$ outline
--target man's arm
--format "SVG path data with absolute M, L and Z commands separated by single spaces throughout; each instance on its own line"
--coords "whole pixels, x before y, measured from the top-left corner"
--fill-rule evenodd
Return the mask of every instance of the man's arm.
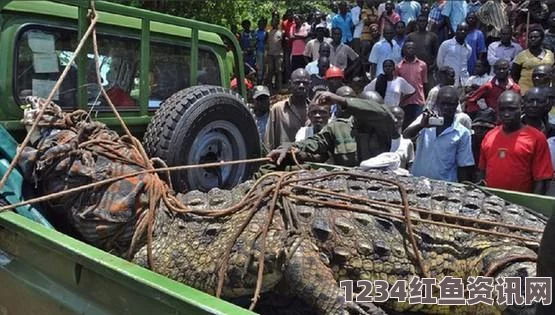
M 496 49 L 496 45 L 493 44 L 495 43 L 493 43 L 488 46 L 487 57 L 488 63 L 492 66 L 496 63 L 499 58 L 499 56 L 498 58 L 495 51 Z
M 371 79 L 375 78 L 376 77 L 377 65 L 378 55 L 377 46 L 376 44 L 372 47 L 368 60 L 370 64 L 370 69 Z
M 466 106 L 467 108 L 471 105 L 479 106 L 477 104 L 478 100 L 479 100 L 483 98 L 488 94 L 489 90 L 488 84 L 487 84 L 480 87 L 476 90 L 472 92 L 470 92 L 468 97 L 466 100 Z
M 547 185 L 550 180 L 553 179 L 553 169 L 551 161 L 551 157 L 549 147 L 546 139 L 543 134 L 539 134 L 537 139 L 533 157 L 531 163 L 533 183 L 532 189 L 533 193 L 541 194 L 545 194 L 547 191 Z
M 359 57 L 356 57 L 349 67 L 346 68 L 345 73 L 345 77 L 346 79 L 350 79 L 351 78 L 351 74 L 356 70 L 354 69 L 360 68 L 360 62 L 361 62 Z
M 472 176 L 474 168 L 474 166 L 469 166 L 465 167 L 458 167 L 457 170 L 458 178 L 459 182 L 471 181 L 473 176 Z
M 438 69 L 444 66 L 444 59 L 447 49 L 445 45 L 446 45 L 446 42 L 443 42 L 439 47 L 437 55 L 436 63 Z
M 274 144 L 275 140 L 274 141 L 275 135 L 274 137 L 275 129 L 275 121 L 276 119 L 275 114 L 275 110 L 271 109 L 269 115 L 267 122 L 265 134 L 264 141 L 265 146 L 270 149 L 270 150 L 275 148 Z
M 521 65 L 516 63 L 514 61 L 511 69 L 511 76 L 514 81 L 517 82 L 520 80 L 522 67 Z
M 377 64 L 375 63 L 371 63 L 369 64 L 370 68 L 370 72 L 371 78 L 370 78 L 371 80 L 375 78 L 376 76 L 377 68 Z
M 354 27 L 356 28 L 359 24 L 361 21 L 360 22 L 361 9 L 357 7 L 356 7 L 351 10 L 351 12 L 352 22 Z
M 430 127 L 429 126 L 429 119 L 431 115 L 431 113 L 427 111 L 425 111 L 422 115 L 422 120 L 421 118 L 420 122 L 409 125 L 403 132 L 403 137 L 407 139 L 412 139 L 416 138 L 422 129 Z
M 305 48 L 303 54 L 305 59 L 305 63 L 309 64 L 312 60 L 312 50 L 313 40 L 309 40 L 305 46 Z
M 355 69 L 360 68 L 360 58 L 358 54 L 351 48 L 347 46 L 349 49 L 347 54 L 348 58 L 351 62 L 350 66 L 347 67 L 345 71 L 345 77 L 346 79 L 351 78 L 351 75 Z
M 460 139 L 457 146 L 456 158 L 458 178 L 459 182 L 467 181 L 471 181 L 475 163 L 474 158 L 472 151 L 472 146 L 470 132 L 467 130 L 465 130 Z

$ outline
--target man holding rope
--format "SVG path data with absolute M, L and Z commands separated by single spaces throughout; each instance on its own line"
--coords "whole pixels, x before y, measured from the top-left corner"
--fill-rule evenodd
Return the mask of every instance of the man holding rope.
M 313 103 L 320 105 L 327 105 L 336 104 L 349 113 L 354 117 L 349 119 L 339 118 L 325 126 L 320 132 L 302 141 L 286 146 L 282 146 L 270 152 L 267 157 L 278 165 L 294 163 L 294 159 L 290 159 L 292 151 L 299 162 L 325 162 L 331 155 L 336 165 L 353 167 L 358 166 L 360 162 L 384 152 L 389 152 L 392 138 L 396 131 L 393 116 L 385 106 L 374 101 L 342 97 L 330 92 L 321 92 L 315 96 Z

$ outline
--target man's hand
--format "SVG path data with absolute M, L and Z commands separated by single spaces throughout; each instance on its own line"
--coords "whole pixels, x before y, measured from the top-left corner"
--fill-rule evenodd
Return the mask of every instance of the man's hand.
M 420 123 L 420 126 L 423 128 L 429 128 L 430 126 L 429 122 L 430 116 L 431 118 L 434 114 L 431 111 L 427 110 L 422 113 L 422 119 Z
M 340 105 L 343 109 L 346 105 L 346 98 L 340 96 L 331 92 L 327 91 L 322 91 L 317 93 L 313 99 L 313 103 L 314 103 L 318 105 L 331 105 L 335 104 Z
M 271 159 L 273 163 L 274 163 L 279 166 L 282 162 L 283 160 L 286 156 L 289 151 L 289 148 L 285 147 L 280 147 L 269 152 L 266 157 Z

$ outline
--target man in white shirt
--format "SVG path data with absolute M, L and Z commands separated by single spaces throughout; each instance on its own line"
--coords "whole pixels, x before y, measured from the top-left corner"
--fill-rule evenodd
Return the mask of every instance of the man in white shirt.
M 364 0 L 357 0 L 355 5 L 351 10 L 351 15 L 354 28 L 353 35 L 353 39 L 351 43 L 351 46 L 356 53 L 360 55 L 361 42 L 360 41 L 361 36 L 364 23 L 361 18 L 362 9 L 364 4 Z
M 373 46 L 368 60 L 370 64 L 370 73 L 372 79 L 383 73 L 383 62 L 388 59 L 394 60 L 395 64 L 400 62 L 402 58 L 401 55 L 401 49 L 400 47 L 393 38 L 395 35 L 395 30 L 389 25 L 384 28 L 383 34 L 383 38 L 379 41 Z
M 467 35 L 469 30 L 469 25 L 465 22 L 458 25 L 454 38 L 444 41 L 440 46 L 438 51 L 437 64 L 438 68 L 449 66 L 455 71 L 455 87 L 463 86 L 469 77 L 468 66 L 468 59 L 471 54 L 472 49 L 465 41 Z
M 330 58 L 331 52 L 331 45 L 325 42 L 320 45 L 319 46 L 319 56 L 321 57 L 325 57 Z M 305 66 L 305 69 L 309 74 L 310 75 L 319 73 L 318 60 L 318 59 L 309 63 Z M 329 67 L 333 66 L 331 63 Z
M 304 54 L 307 64 L 311 62 L 317 61 L 320 55 L 319 54 L 320 47 L 323 43 L 332 44 L 332 39 L 328 37 L 325 37 L 326 26 L 325 23 L 320 23 L 315 27 L 316 38 L 308 41 L 305 47 Z
M 414 160 L 414 145 L 410 139 L 405 139 L 402 135 L 402 130 L 404 115 L 404 111 L 401 107 L 397 106 L 390 109 L 390 110 L 394 117 L 395 126 L 399 133 L 398 138 L 393 138 L 391 144 L 390 152 L 394 152 L 399 156 L 401 163 L 400 168 L 408 170 L 412 164 Z

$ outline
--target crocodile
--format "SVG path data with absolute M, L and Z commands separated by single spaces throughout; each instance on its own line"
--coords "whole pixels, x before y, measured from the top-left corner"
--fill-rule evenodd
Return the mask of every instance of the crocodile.
M 99 248 L 119 254 L 121 249 L 136 263 L 175 280 L 242 305 L 252 297 L 255 310 L 265 314 L 282 313 L 318 314 L 453 313 L 497 314 L 503 312 L 520 314 L 529 309 L 499 305 L 456 306 L 413 304 L 392 299 L 385 302 L 349 302 L 338 283 L 343 280 L 385 280 L 391 284 L 398 280 L 412 280 L 415 276 L 435 278 L 439 281 L 449 276 L 465 279 L 485 275 L 497 278 L 534 276 L 536 268 L 535 259 L 546 218 L 472 186 L 400 176 L 385 172 L 302 170 L 294 172 L 276 172 L 265 175 L 256 181 L 248 181 L 230 190 L 213 189 L 207 193 L 196 191 L 173 195 L 159 177 L 144 174 L 65 196 L 44 204 L 49 213 L 63 218 L 62 223 L 69 225 L 67 232 Z M 30 134 L 32 144 L 24 148 L 19 166 L 27 181 L 34 183 L 38 193 L 45 195 L 146 169 L 149 164 L 130 138 L 121 137 L 98 122 L 91 122 L 89 113 L 81 111 L 66 114 L 55 104 L 49 102 L 38 130 Z M 31 107 L 25 111 L 24 123 L 29 130 L 35 121 L 41 99 L 28 98 Z M 166 198 L 155 199 L 156 187 L 161 187 Z M 144 234 L 144 217 L 149 219 L 148 233 Z M 178 207 L 167 201 L 178 200 Z
M 374 173 L 355 171 L 336 173 L 319 170 L 301 172 L 297 175 L 304 183 L 279 196 L 276 211 L 270 224 L 265 243 L 261 235 L 271 205 L 271 196 L 264 200 L 232 246 L 229 261 L 225 269 L 225 279 L 221 297 L 235 302 L 254 293 L 258 277 L 259 257 L 263 254 L 262 302 L 257 311 L 270 314 L 277 310 L 276 304 L 264 307 L 265 297 L 273 295 L 297 298 L 309 311 L 318 314 L 385 314 L 389 313 L 476 314 L 522 313 L 532 308 L 499 305 L 453 306 L 414 304 L 392 300 L 382 303 L 359 303 L 346 301 L 339 285 L 340 280 L 387 280 L 391 285 L 397 280 L 408 280 L 425 274 L 440 281 L 446 276 L 463 278 L 487 275 L 497 278 L 535 276 L 535 258 L 541 234 L 532 229 L 543 230 L 547 218 L 520 206 L 507 202 L 476 187 L 412 177 L 404 177 L 382 172 Z M 218 274 L 227 247 L 249 215 L 249 211 L 239 211 L 231 215 L 213 218 L 192 214 L 173 214 L 169 211 L 157 211 L 151 248 L 153 260 L 149 263 L 146 244 L 136 252 L 133 261 L 168 277 L 211 294 L 216 294 L 219 278 Z M 215 211 L 237 204 L 255 184 L 251 180 L 230 190 L 213 189 L 207 193 L 194 191 L 177 195 L 181 202 L 196 211 Z M 425 209 L 429 212 L 410 212 L 410 217 L 428 221 L 411 221 L 413 233 L 424 271 L 420 269 L 407 232 L 407 221 L 403 220 L 402 196 L 397 187 L 375 180 L 360 177 L 370 175 L 399 182 L 406 190 L 410 208 Z M 397 215 L 392 217 L 378 213 L 361 212 L 315 201 L 341 199 L 344 193 L 356 200 L 346 204 L 355 204 L 358 197 L 373 200 L 363 207 Z M 464 227 L 520 236 L 527 239 L 521 240 L 469 230 Z M 482 220 L 486 222 L 462 222 L 453 215 Z M 302 201 L 287 198 L 292 193 L 307 197 Z M 428 222 L 441 221 L 455 226 L 439 226 Z M 519 230 L 502 224 L 527 227 L 533 230 Z M 275 185 L 276 178 L 269 178 L 265 185 Z M 297 306 L 282 313 L 291 315 Z M 293 220 L 284 209 L 291 209 Z M 327 191 L 313 191 L 306 186 Z M 497 222 L 497 227 L 487 222 Z

